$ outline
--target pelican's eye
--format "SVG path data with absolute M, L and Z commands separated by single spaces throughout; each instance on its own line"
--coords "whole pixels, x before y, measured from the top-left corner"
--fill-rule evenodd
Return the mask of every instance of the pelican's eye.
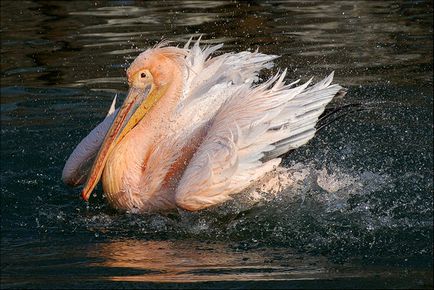
M 138 87 L 143 87 L 148 85 L 152 83 L 153 79 L 152 73 L 148 70 L 147 69 L 143 69 L 135 74 L 133 78 L 132 76 L 131 83 L 132 85 Z

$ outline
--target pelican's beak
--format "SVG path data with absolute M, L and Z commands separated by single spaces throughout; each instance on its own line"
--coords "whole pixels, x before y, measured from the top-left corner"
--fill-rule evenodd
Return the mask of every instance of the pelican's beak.
M 146 114 L 160 98 L 163 92 L 159 89 L 155 89 L 153 85 L 150 84 L 141 88 L 131 87 L 127 96 L 124 102 L 106 135 L 104 140 L 100 148 L 82 192 L 82 198 L 86 201 L 88 200 L 91 193 L 97 184 L 101 176 L 106 163 L 107 159 L 115 145 L 119 143 L 122 139 Z

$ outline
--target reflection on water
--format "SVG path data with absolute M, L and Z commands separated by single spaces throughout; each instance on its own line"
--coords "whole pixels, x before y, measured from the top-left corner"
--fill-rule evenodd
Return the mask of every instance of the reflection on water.
M 142 241 L 127 238 L 94 243 L 88 246 L 57 244 L 51 245 L 24 243 L 18 246 L 26 246 L 26 252 L 33 255 L 28 256 L 17 250 L 13 255 L 6 255 L 2 269 L 2 285 L 8 287 L 54 288 L 59 287 L 86 288 L 86 285 L 132 287 L 146 283 L 163 283 L 161 288 L 178 283 L 190 282 L 190 287 L 201 289 L 210 288 L 222 288 L 218 285 L 237 286 L 241 282 L 254 282 L 251 288 L 262 289 L 268 286 L 303 287 L 323 288 L 358 284 L 366 286 L 372 285 L 394 287 L 416 286 L 423 287 L 429 278 L 430 272 L 423 269 L 414 269 L 409 272 L 403 272 L 403 268 L 387 265 L 358 266 L 350 264 L 333 264 L 323 257 L 303 255 L 284 248 L 258 248 L 246 250 L 220 242 L 174 241 Z M 18 261 L 25 258 L 29 263 L 22 264 Z M 270 284 L 270 281 L 283 282 L 283 284 Z M 212 280 L 214 284 L 200 284 Z M 219 282 L 231 282 L 228 284 L 216 284 Z
M 1 1 L 1 211 L 1 284 L 17 288 L 35 285 L 42 288 L 72 286 L 77 288 L 128 287 L 136 283 L 166 282 L 207 281 L 228 281 L 228 284 L 199 284 L 198 288 L 238 287 L 237 281 L 265 281 L 272 284 L 240 284 L 263 288 L 291 286 L 305 288 L 335 287 L 348 288 L 358 285 L 375 288 L 396 287 L 432 287 L 432 142 L 433 138 L 432 115 L 432 1 L 329 1 L 325 2 L 267 1 L 230 2 L 226 1 Z M 180 212 L 169 215 L 121 215 L 108 208 L 99 194 L 88 206 L 79 199 L 79 189 L 66 188 L 60 181 L 62 166 L 77 142 L 104 117 L 115 94 L 123 98 L 126 90 L 125 69 L 139 52 L 165 38 L 179 44 L 201 33 L 205 43 L 225 43 L 223 52 L 259 48 L 261 52 L 282 55 L 277 61 L 278 67 L 288 67 L 290 79 L 306 79 L 313 75 L 318 79 L 335 69 L 337 82 L 349 88 L 347 96 L 331 106 L 360 103 L 367 109 L 347 115 L 323 130 L 308 145 L 284 157 L 284 165 L 289 168 L 290 183 L 279 180 L 285 189 L 275 196 L 258 184 L 254 195 L 242 195 L 223 206 L 197 213 Z
M 92 267 L 99 267 L 119 269 L 128 269 L 130 274 L 107 276 L 106 279 L 114 281 L 135 281 L 172 282 L 229 281 L 289 280 L 304 279 L 312 279 L 319 280 L 333 278 L 355 278 L 370 277 L 383 272 L 393 273 L 393 268 L 376 267 L 375 271 L 352 267 L 347 265 L 333 265 L 324 258 L 320 257 L 309 257 L 294 253 L 285 249 L 267 249 L 261 248 L 248 251 L 243 251 L 228 247 L 227 244 L 213 242 L 209 243 L 201 243 L 189 241 L 180 242 L 164 241 L 152 241 L 122 240 L 99 244 L 92 254 L 104 261 L 88 265 Z M 423 276 L 429 274 L 422 271 L 414 275 Z M 121 270 L 117 273 L 129 273 Z
M 274 250 L 272 254 L 259 251 L 236 251 L 223 244 L 212 243 L 208 244 L 202 244 L 189 241 L 180 242 L 162 241 L 149 241 L 126 240 L 100 244 L 92 254 L 98 254 L 98 257 L 103 257 L 105 261 L 89 265 L 93 267 L 101 267 L 133 269 L 138 272 L 143 271 L 140 275 L 112 276 L 106 278 L 115 281 L 144 281 L 177 282 L 188 281 L 192 282 L 203 281 L 236 280 L 256 280 L 277 279 L 290 276 L 298 277 L 300 271 L 304 275 L 311 275 L 321 279 L 323 274 L 327 274 L 325 259 L 313 258 L 305 260 L 300 256 L 292 255 L 285 250 Z M 319 262 L 325 263 L 320 267 L 315 266 Z M 269 259 L 273 256 L 278 262 Z

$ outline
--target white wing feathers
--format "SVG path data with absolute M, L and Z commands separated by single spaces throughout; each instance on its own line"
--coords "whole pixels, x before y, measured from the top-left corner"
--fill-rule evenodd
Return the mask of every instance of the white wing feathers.
M 111 125 L 117 113 L 118 109 L 115 109 L 116 95 L 113 100 L 110 108 L 104 120 L 93 129 L 77 146 L 71 154 L 64 167 L 62 174 L 62 179 L 64 183 L 74 186 L 84 183 L 93 161 L 103 141 L 105 136 Z
M 258 80 L 258 74 L 261 69 L 270 69 L 273 65 L 272 61 L 279 56 L 262 54 L 257 51 L 253 52 L 227 53 L 213 58 L 209 58 L 209 56 L 224 45 L 221 44 L 213 46 L 208 46 L 203 49 L 199 47 L 200 38 L 190 50 L 185 60 L 186 66 L 186 70 L 184 82 L 184 94 L 178 107 L 181 109 L 189 106 L 192 102 L 210 97 L 209 93 L 213 87 L 218 86 L 238 85 L 245 83 L 251 83 Z M 185 48 L 188 49 L 190 41 L 186 44 Z
M 228 98 L 235 94 L 242 87 L 247 84 L 249 86 L 254 82 L 258 80 L 258 74 L 261 69 L 270 69 L 273 65 L 272 61 L 279 56 L 262 54 L 256 51 L 252 52 L 228 53 L 211 58 L 210 55 L 223 46 L 222 44 L 201 48 L 199 45 L 200 38 L 190 49 L 189 48 L 191 40 L 186 44 L 185 49 L 189 49 L 189 51 L 185 59 L 184 85 L 183 94 L 177 107 L 175 119 L 178 126 L 187 133 L 196 130 L 196 128 L 208 123 L 210 119 L 214 117 L 217 111 Z
M 272 144 L 276 147 L 271 151 L 266 153 L 265 161 L 279 156 L 308 142 L 315 135 L 315 126 L 319 117 L 323 112 L 326 106 L 342 88 L 340 85 L 330 85 L 333 79 L 333 71 L 329 76 L 320 82 L 310 87 L 292 99 L 285 107 L 279 116 L 274 119 L 270 128 L 274 130 L 281 130 L 285 138 Z
M 333 73 L 317 84 L 308 88 L 310 80 L 304 84 L 297 87 L 292 86 L 299 81 L 286 85 L 283 81 L 286 74 L 286 69 L 282 74 L 278 74 L 265 83 L 252 88 L 250 83 L 243 84 L 225 101 L 212 119 L 210 127 L 205 138 L 188 165 L 178 185 L 175 198 L 178 206 L 190 210 L 198 210 L 229 199 L 231 194 L 241 191 L 253 181 L 271 170 L 281 162 L 278 156 L 307 142 L 313 137 L 317 120 L 327 104 L 341 88 L 338 84 L 330 86 L 333 77 Z

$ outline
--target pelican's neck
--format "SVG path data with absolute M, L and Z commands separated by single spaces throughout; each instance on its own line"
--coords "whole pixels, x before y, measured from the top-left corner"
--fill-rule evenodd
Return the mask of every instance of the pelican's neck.
M 155 133 L 155 136 L 158 136 L 162 133 L 164 133 L 165 126 L 170 123 L 174 113 L 176 107 L 179 102 L 182 93 L 183 85 L 182 77 L 180 73 L 174 74 L 174 78 L 167 85 L 168 87 L 165 93 L 157 103 L 153 107 L 149 112 L 136 126 L 135 131 L 145 134 L 141 136 L 149 136 L 150 131 Z
M 120 209 L 131 209 L 135 203 L 140 209 L 140 195 L 146 193 L 141 193 L 140 183 L 144 168 L 151 148 L 157 143 L 160 138 L 170 130 L 171 123 L 173 123 L 173 115 L 182 93 L 183 85 L 182 70 L 174 70 L 172 77 L 165 93 L 146 115 L 122 140 L 113 150 L 108 159 L 102 177 L 102 181 L 105 194 L 110 202 Z

